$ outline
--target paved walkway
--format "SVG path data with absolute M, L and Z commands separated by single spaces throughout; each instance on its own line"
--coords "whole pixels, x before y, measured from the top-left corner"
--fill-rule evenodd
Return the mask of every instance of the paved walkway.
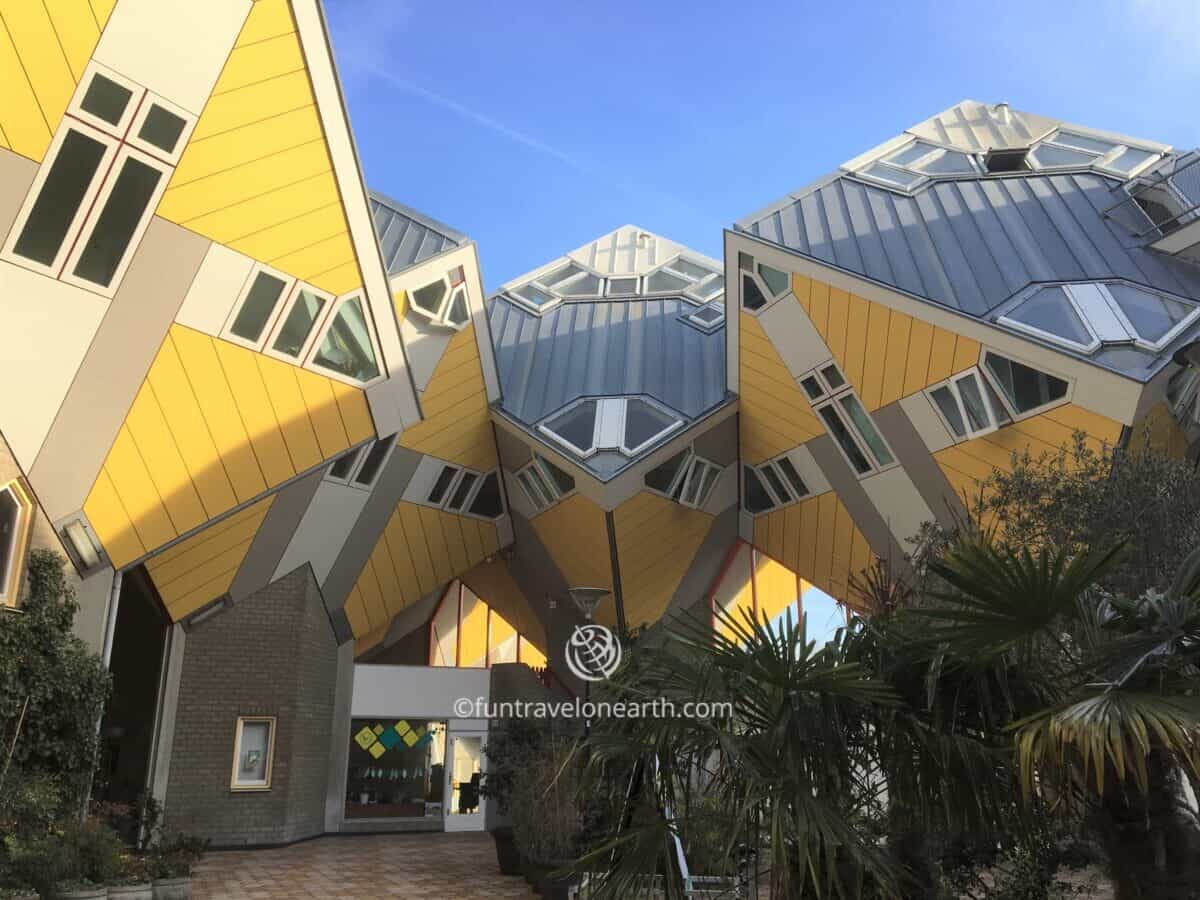
M 486 833 L 456 834 L 371 835 L 321 838 L 278 849 L 211 853 L 202 860 L 194 878 L 194 900 L 295 900 L 314 897 L 323 900 L 378 900 L 382 898 L 410 898 L 414 900 L 532 900 L 535 896 L 522 878 L 500 876 L 492 838 Z

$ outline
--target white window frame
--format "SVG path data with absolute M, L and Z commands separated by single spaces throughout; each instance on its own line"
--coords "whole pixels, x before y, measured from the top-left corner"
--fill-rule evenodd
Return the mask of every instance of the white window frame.
M 577 487 L 568 492 L 562 492 L 552 474 L 543 464 L 550 462 L 535 452 L 531 461 L 516 471 L 513 476 L 519 488 L 538 514 L 577 492 Z M 536 470 L 537 479 L 530 479 L 528 484 L 525 475 L 531 470 Z M 538 487 L 536 498 L 529 484 L 533 484 L 536 489 L 539 484 L 546 486 L 545 493 Z
M 271 790 L 273 763 L 277 731 L 277 718 L 273 716 L 238 716 L 235 735 L 233 761 L 231 772 L 230 790 L 235 792 L 266 791 Z M 265 773 L 265 781 L 242 781 L 238 769 L 241 755 L 241 747 L 245 725 L 266 723 L 269 727 Z
M 483 473 L 478 473 L 478 477 L 461 509 L 454 511 L 459 515 L 467 516 L 481 521 L 494 522 L 503 517 L 508 511 L 501 473 L 499 469 L 494 469 Z M 501 511 L 494 517 L 484 516 L 471 510 L 486 479 L 492 475 L 496 476 L 500 500 Z
M 1027 156 L 1027 163 L 1033 171 L 1048 172 L 1077 170 L 1083 168 L 1094 168 L 1122 179 L 1133 178 L 1162 159 L 1162 150 L 1126 140 L 1098 134 L 1092 134 L 1083 129 L 1059 127 L 1050 135 L 1032 145 Z M 1072 152 L 1085 154 L 1092 157 L 1091 162 L 1086 164 L 1056 165 L 1045 165 L 1038 162 L 1035 156 L 1036 150 L 1043 145 L 1048 145 Z M 1150 154 L 1148 159 L 1128 171 L 1113 168 L 1112 164 L 1128 149 Z M 1063 133 L 1112 145 L 1110 150 L 1100 153 L 1057 140 Z
M 726 317 L 724 305 L 716 301 L 712 301 L 693 310 L 681 317 L 684 322 L 706 334 L 714 333 L 724 326 Z M 697 315 L 705 309 L 714 309 L 720 313 L 719 317 L 710 322 L 705 321 Z
M 692 444 L 683 451 L 685 458 L 679 465 L 666 489 L 662 490 L 647 484 L 643 475 L 643 486 L 650 492 L 692 509 L 703 509 L 710 497 L 724 467 L 697 454 Z M 715 475 L 704 494 L 688 500 L 689 492 L 693 485 L 703 485 L 705 474 L 710 470 L 715 471 Z
M 1086 354 L 1091 354 L 1106 344 L 1111 346 L 1128 343 L 1145 350 L 1160 351 L 1200 318 L 1200 306 L 1189 300 L 1152 288 L 1119 279 L 1108 279 L 1095 281 L 1070 283 L 1066 282 L 1039 283 L 1025 290 L 1007 310 L 996 318 L 999 323 L 1057 345 Z M 1108 288 L 1109 284 L 1121 284 L 1140 291 L 1184 303 L 1193 307 L 1191 313 L 1174 326 L 1157 341 L 1152 342 L 1140 336 Z M 1081 344 L 1011 317 L 1008 313 L 1015 312 L 1037 293 L 1045 288 L 1061 288 L 1092 341 L 1087 344 Z M 1084 289 L 1097 289 L 1108 307 L 1106 312 L 1111 313 L 1127 332 L 1124 340 L 1102 340 L 1096 329 L 1089 311 L 1092 304 L 1084 295 Z
M 797 382 L 817 417 L 856 477 L 861 479 L 895 467 L 899 465 L 896 455 L 883 433 L 874 422 L 873 417 L 836 361 L 828 360 L 798 377 Z M 874 428 L 876 434 L 891 458 L 890 462 L 883 462 L 878 459 L 865 437 L 842 406 L 841 401 L 848 396 L 853 396 Z M 827 407 L 837 416 L 870 467 L 866 472 L 860 472 L 836 436 L 829 432 L 828 426 L 820 412 Z M 811 398 L 802 382 L 810 377 L 814 377 L 820 386 L 825 389 L 825 394 L 818 398 Z M 842 380 L 841 386 L 833 387 L 824 371 L 832 367 Z
M 647 396 L 636 395 L 625 397 L 588 397 L 580 398 L 546 416 L 538 426 L 538 431 L 574 455 L 586 459 L 603 450 L 615 450 L 629 457 L 634 457 L 684 426 L 684 421 L 676 412 Z M 645 441 L 633 447 L 625 445 L 625 430 L 627 405 L 630 400 L 642 401 L 664 415 L 672 418 L 673 422 Z M 549 422 L 586 403 L 595 403 L 596 407 L 591 444 L 589 449 L 582 451 L 551 428 Z
M 311 341 L 308 353 L 304 358 L 303 367 L 324 376 L 358 388 L 364 388 L 386 379 L 388 375 L 375 326 L 372 312 L 365 289 L 361 287 L 334 298 L 333 303 L 327 304 L 328 309 L 323 320 L 315 329 L 316 336 Z M 315 361 L 321 344 L 326 334 L 333 324 L 341 307 L 357 297 L 362 308 L 364 322 L 372 348 L 378 374 L 372 379 L 362 381 L 325 367 Z
M 1190 366 L 1186 366 L 1170 378 L 1167 389 L 1167 398 L 1175 419 L 1186 427 L 1200 424 L 1200 408 L 1197 403 L 1197 398 L 1200 394 L 1200 371 Z
M 331 463 L 325 475 L 325 480 L 366 492 L 371 492 L 388 463 L 397 443 L 396 434 L 391 436 L 363 442 L 338 455 Z M 386 450 L 373 478 L 368 482 L 359 482 L 358 477 L 368 457 L 377 444 L 382 442 L 386 443 Z M 338 461 L 352 455 L 355 456 L 344 478 L 332 474 L 333 467 Z
M 717 294 L 724 291 L 723 272 L 714 270 L 710 266 L 695 259 L 684 253 L 679 253 L 647 274 L 642 282 L 643 294 L 650 297 L 671 296 L 682 296 L 689 302 L 695 305 L 706 305 L 716 298 Z M 685 285 L 681 288 L 650 292 L 646 287 L 649 278 L 662 270 L 684 281 Z M 675 266 L 680 261 L 705 270 L 708 274 L 698 278 Z M 706 293 L 704 289 L 714 286 L 719 280 L 722 286 L 718 292 L 710 290 Z
M 25 555 L 28 545 L 33 516 L 33 502 L 19 480 L 15 479 L 0 486 L 0 493 L 9 493 L 17 507 L 17 518 L 8 548 L 9 558 L 9 570 L 4 580 L 0 582 L 0 606 L 16 607 L 25 565 Z
M 107 564 L 107 557 L 101 542 L 84 516 L 76 516 L 63 524 L 60 529 L 60 541 L 71 557 L 81 575 L 86 575 Z M 85 544 L 82 550 L 80 544 Z
M 769 513 L 781 508 L 812 498 L 817 495 L 805 480 L 789 453 L 785 453 L 758 464 L 743 463 L 740 475 L 742 482 L 742 510 L 755 517 Z M 769 507 L 759 512 L 752 512 L 745 507 L 745 473 L 747 469 L 752 470 L 772 503 Z M 784 472 L 780 464 L 783 459 L 788 461 L 807 490 L 801 495 Z M 770 479 L 763 473 L 769 469 L 784 488 L 785 493 L 781 496 Z
M 739 476 L 741 483 L 740 497 L 741 501 L 741 510 L 754 517 L 768 514 L 778 509 L 780 505 L 771 489 L 764 479 L 760 471 L 760 466 L 744 462 L 740 465 Z M 771 502 L 770 506 L 756 512 L 750 511 L 746 505 L 747 492 L 746 487 L 746 475 L 748 471 L 752 471 Z
M 607 279 L 603 274 L 571 258 L 559 261 L 547 267 L 535 277 L 505 290 L 505 294 L 512 302 L 536 316 L 540 316 L 564 302 L 581 301 L 590 301 L 607 296 Z M 599 279 L 599 283 L 595 294 L 566 295 L 545 283 L 542 279 L 572 265 L 580 271 L 557 283 L 556 286 L 568 285 L 589 275 Z M 551 297 L 548 302 L 539 306 L 521 296 L 518 292 L 526 288 L 532 288 Z M 639 289 L 644 285 L 644 281 L 639 281 Z M 634 277 L 629 275 L 617 276 L 618 277 Z
M 1018 422 L 1041 414 L 1051 409 L 1070 403 L 1074 397 L 1075 378 L 1056 371 L 1052 371 L 1040 364 L 1032 362 L 1027 359 L 985 345 L 981 350 L 978 369 L 989 382 L 1014 422 Z M 1067 383 L 1068 387 L 1063 397 L 1040 405 L 1025 412 L 1018 412 L 987 365 L 987 358 L 989 354 L 1024 366 Z
M 407 291 L 408 297 L 407 308 L 433 324 L 448 328 L 457 332 L 466 327 L 472 321 L 472 309 L 465 268 L 460 265 L 446 272 L 441 278 L 425 282 L 416 288 Z M 440 280 L 447 289 L 437 310 L 430 311 L 419 305 L 413 299 L 416 291 L 435 283 Z M 456 323 L 449 317 L 456 295 L 461 292 L 463 296 L 467 311 L 466 319 L 461 323 Z M 455 274 L 461 274 L 462 281 L 454 281 Z
M 791 285 L 792 273 L 774 266 L 767 264 L 769 268 L 775 269 L 787 275 L 789 282 L 786 290 L 778 294 L 772 291 L 759 271 L 759 266 L 764 264 L 761 259 L 743 251 L 739 253 L 738 265 L 739 293 L 739 308 L 748 314 L 754 316 L 760 315 L 791 292 Z M 750 278 L 756 285 L 766 301 L 762 307 L 757 309 L 752 309 L 746 306 L 742 281 L 746 277 Z M 742 268 L 742 262 L 749 262 L 751 268 Z
M 990 378 L 985 376 L 980 365 L 954 375 L 925 389 L 927 399 L 951 436 L 958 443 L 989 434 L 1012 422 L 1011 412 Z M 989 425 L 973 430 L 959 383 L 971 377 L 976 378 L 989 420 Z M 955 401 L 965 434 L 959 435 L 933 396 L 935 392 L 943 388 L 947 389 Z
M 289 309 L 299 284 L 298 279 L 288 274 L 263 263 L 256 262 L 249 273 L 228 315 L 220 333 L 222 338 L 245 348 L 262 352 L 274 335 L 283 309 Z M 253 341 L 242 337 L 233 332 L 232 328 L 260 273 L 265 274 L 283 281 L 284 285 L 258 339 Z M 294 358 L 280 355 L 275 357 L 297 365 L 306 357 Z M 323 329 L 323 321 L 314 326 L 314 332 Z M 327 303 L 323 314 L 327 314 L 331 304 Z
M 642 276 L 630 274 L 628 275 L 611 275 L 606 279 L 605 288 L 605 297 L 635 297 L 641 295 L 642 281 Z M 634 287 L 632 291 L 614 291 L 614 282 L 630 280 L 634 282 Z
M 81 77 L 0 253 L 8 261 L 108 298 L 115 295 L 165 192 L 197 121 L 193 115 L 103 65 L 90 61 Z M 15 246 L 67 136 L 73 130 L 102 144 L 105 148 L 99 164 L 67 229 L 62 243 L 50 265 L 17 255 Z M 97 225 L 125 162 L 131 158 L 158 171 L 161 175 L 107 285 L 100 284 L 75 275 L 72 271 Z M 95 75 L 102 75 L 131 92 L 130 99 L 119 121 L 114 125 L 83 109 L 82 101 Z M 153 104 L 183 118 L 184 125 L 174 152 L 169 154 L 137 137 L 137 132 Z
M 264 332 L 266 336 L 265 340 L 260 340 L 258 347 L 254 347 L 269 356 L 294 365 L 300 365 L 311 353 L 315 344 L 317 335 L 323 331 L 325 319 L 335 304 L 335 295 L 294 279 L 292 284 L 283 291 L 283 306 L 276 309 Z M 288 317 L 304 290 L 321 298 L 324 302 L 320 311 L 310 327 L 309 332 L 298 354 L 293 356 L 275 349 L 274 345 Z M 248 343 L 229 332 L 227 336 L 244 345 Z M 235 315 L 245 298 L 244 294 L 235 308 Z M 235 316 L 230 315 L 226 328 L 232 325 Z M 268 270 L 270 274 L 287 277 L 280 273 Z

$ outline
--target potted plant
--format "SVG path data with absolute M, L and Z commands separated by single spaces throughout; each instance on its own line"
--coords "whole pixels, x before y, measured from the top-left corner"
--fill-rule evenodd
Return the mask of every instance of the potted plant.
M 146 860 L 138 856 L 127 855 L 122 858 L 118 872 L 107 883 L 109 900 L 153 900 L 153 887 Z
M 153 900 L 190 900 L 192 893 L 191 875 L 194 867 L 207 848 L 208 841 L 181 834 L 161 837 L 148 854 L 146 861 L 148 871 L 153 880 Z
M 523 868 L 526 878 L 546 900 L 566 900 L 570 889 L 580 881 L 577 873 L 562 871 L 573 865 L 578 853 L 582 822 L 578 799 L 578 766 L 575 759 L 575 742 L 551 736 L 532 752 L 522 755 L 519 770 L 514 773 L 509 794 L 509 808 L 515 842 L 525 861 Z
M 515 876 L 524 874 L 523 858 L 511 822 L 511 798 L 514 785 L 525 765 L 532 755 L 539 752 L 547 737 L 547 731 L 537 720 L 522 718 L 511 718 L 500 721 L 492 727 L 484 751 L 488 761 L 487 772 L 481 777 L 480 794 L 493 802 L 491 808 L 498 820 L 488 828 L 495 843 L 498 865 L 502 875 Z
M 0 900 L 39 900 L 38 892 L 31 887 L 13 886 L 0 886 Z

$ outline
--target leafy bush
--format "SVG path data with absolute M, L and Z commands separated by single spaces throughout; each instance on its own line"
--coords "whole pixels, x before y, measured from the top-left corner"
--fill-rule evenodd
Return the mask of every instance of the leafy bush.
M 161 835 L 145 858 L 147 872 L 152 879 L 182 878 L 190 876 L 194 866 L 207 850 L 209 843 L 207 839 L 181 834 Z
M 70 631 L 78 606 L 64 573 L 64 560 L 59 554 L 37 549 L 29 556 L 29 592 L 18 613 L 0 612 L 0 744 L 5 759 L 12 750 L 12 766 L 29 776 L 39 773 L 56 773 L 78 801 L 94 769 L 99 740 L 96 725 L 110 691 L 110 678 L 100 658 Z M 6 796 L 4 785 L 14 777 L 12 771 L 0 775 L 0 796 Z M 10 800 L 10 809 L 23 803 Z

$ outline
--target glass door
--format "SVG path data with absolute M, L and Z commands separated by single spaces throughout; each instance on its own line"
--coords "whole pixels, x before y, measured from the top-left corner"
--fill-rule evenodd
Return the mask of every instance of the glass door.
M 446 778 L 444 821 L 446 831 L 461 831 L 484 830 L 484 799 L 480 794 L 480 782 L 484 766 L 483 749 L 486 736 L 481 732 L 450 733 L 447 749 Z

